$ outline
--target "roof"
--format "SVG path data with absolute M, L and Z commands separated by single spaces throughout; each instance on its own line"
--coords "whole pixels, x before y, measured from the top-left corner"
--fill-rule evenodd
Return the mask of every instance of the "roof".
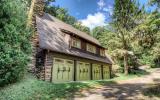
M 85 58 L 102 62 L 110 64 L 112 64 L 112 63 L 108 57 L 102 57 L 98 56 L 83 52 L 78 51 L 80 50 L 71 49 L 69 48 L 69 44 L 67 44 L 66 40 L 65 40 L 63 35 L 61 29 L 64 29 L 76 34 L 77 35 L 84 38 L 85 39 L 95 43 L 95 44 L 100 45 L 100 43 L 94 38 L 72 27 L 72 26 L 65 23 L 46 13 L 41 17 L 37 16 L 36 17 L 36 21 L 37 31 L 39 35 L 39 46 L 44 49 L 47 49 L 53 51 L 67 54 L 80 57 Z

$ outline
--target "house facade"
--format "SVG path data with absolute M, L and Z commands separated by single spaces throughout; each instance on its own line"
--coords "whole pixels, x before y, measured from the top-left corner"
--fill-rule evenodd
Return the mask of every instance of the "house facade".
M 100 45 L 99 41 L 85 33 L 80 31 L 65 23 L 50 15 L 51 14 L 44 13 L 42 17 L 36 16 L 36 25 L 37 39 L 38 41 L 36 47 L 36 72 L 38 73 L 38 77 L 43 80 L 52 82 L 56 83 L 67 82 L 75 81 L 96 80 L 102 80 L 111 78 L 112 61 L 111 60 L 106 53 L 106 49 Z

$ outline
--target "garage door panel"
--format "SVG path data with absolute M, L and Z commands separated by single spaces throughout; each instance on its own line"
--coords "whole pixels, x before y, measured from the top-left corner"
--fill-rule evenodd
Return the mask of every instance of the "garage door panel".
M 67 67 L 66 70 L 66 78 L 67 76 L 66 81 L 69 80 L 67 81 L 72 81 L 73 79 L 73 69 L 74 65 L 73 61 L 66 61 L 66 63 L 65 63 Z
M 95 64 L 93 64 L 92 71 L 93 80 L 98 80 L 102 79 L 101 65 Z
M 90 64 L 89 63 L 85 63 L 83 62 L 77 61 L 77 70 L 76 71 L 77 75 L 76 80 L 80 81 L 83 80 L 90 80 Z
M 57 58 L 55 58 L 54 61 L 52 73 L 52 81 L 55 82 L 66 82 L 74 80 L 73 79 L 73 67 L 74 65 L 72 60 L 63 59 Z
M 110 75 L 109 66 L 103 66 L 103 75 L 104 79 L 109 79 L 110 77 Z

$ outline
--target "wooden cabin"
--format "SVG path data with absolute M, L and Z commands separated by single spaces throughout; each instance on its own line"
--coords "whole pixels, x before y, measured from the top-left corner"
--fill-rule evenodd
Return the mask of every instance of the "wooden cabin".
M 38 39 L 38 43 L 36 49 L 36 72 L 38 73 L 38 77 L 43 80 L 50 81 L 55 83 L 64 82 L 78 81 L 91 80 L 102 80 L 111 78 L 111 74 L 112 62 L 110 58 L 106 55 L 106 49 L 100 45 L 99 41 L 86 33 L 80 31 L 65 23 L 50 15 L 51 14 L 44 13 L 42 17 L 36 16 L 36 30 Z

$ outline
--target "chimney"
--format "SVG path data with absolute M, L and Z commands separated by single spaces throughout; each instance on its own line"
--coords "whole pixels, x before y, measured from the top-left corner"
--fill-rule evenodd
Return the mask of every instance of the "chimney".
M 36 0 L 35 3 L 34 11 L 34 15 L 43 16 L 44 14 L 45 0 Z
M 39 38 L 36 26 L 36 16 L 43 16 L 44 14 L 45 0 L 32 0 L 31 3 L 31 4 L 28 14 L 28 20 L 27 27 L 31 27 L 35 30 L 34 31 L 32 34 L 31 43 L 32 47 L 32 51 L 31 62 L 29 66 L 29 70 L 27 71 L 34 73 L 36 72 L 36 67 L 35 69 L 36 63 L 36 56 L 39 44 L 39 40 L 38 40 Z

